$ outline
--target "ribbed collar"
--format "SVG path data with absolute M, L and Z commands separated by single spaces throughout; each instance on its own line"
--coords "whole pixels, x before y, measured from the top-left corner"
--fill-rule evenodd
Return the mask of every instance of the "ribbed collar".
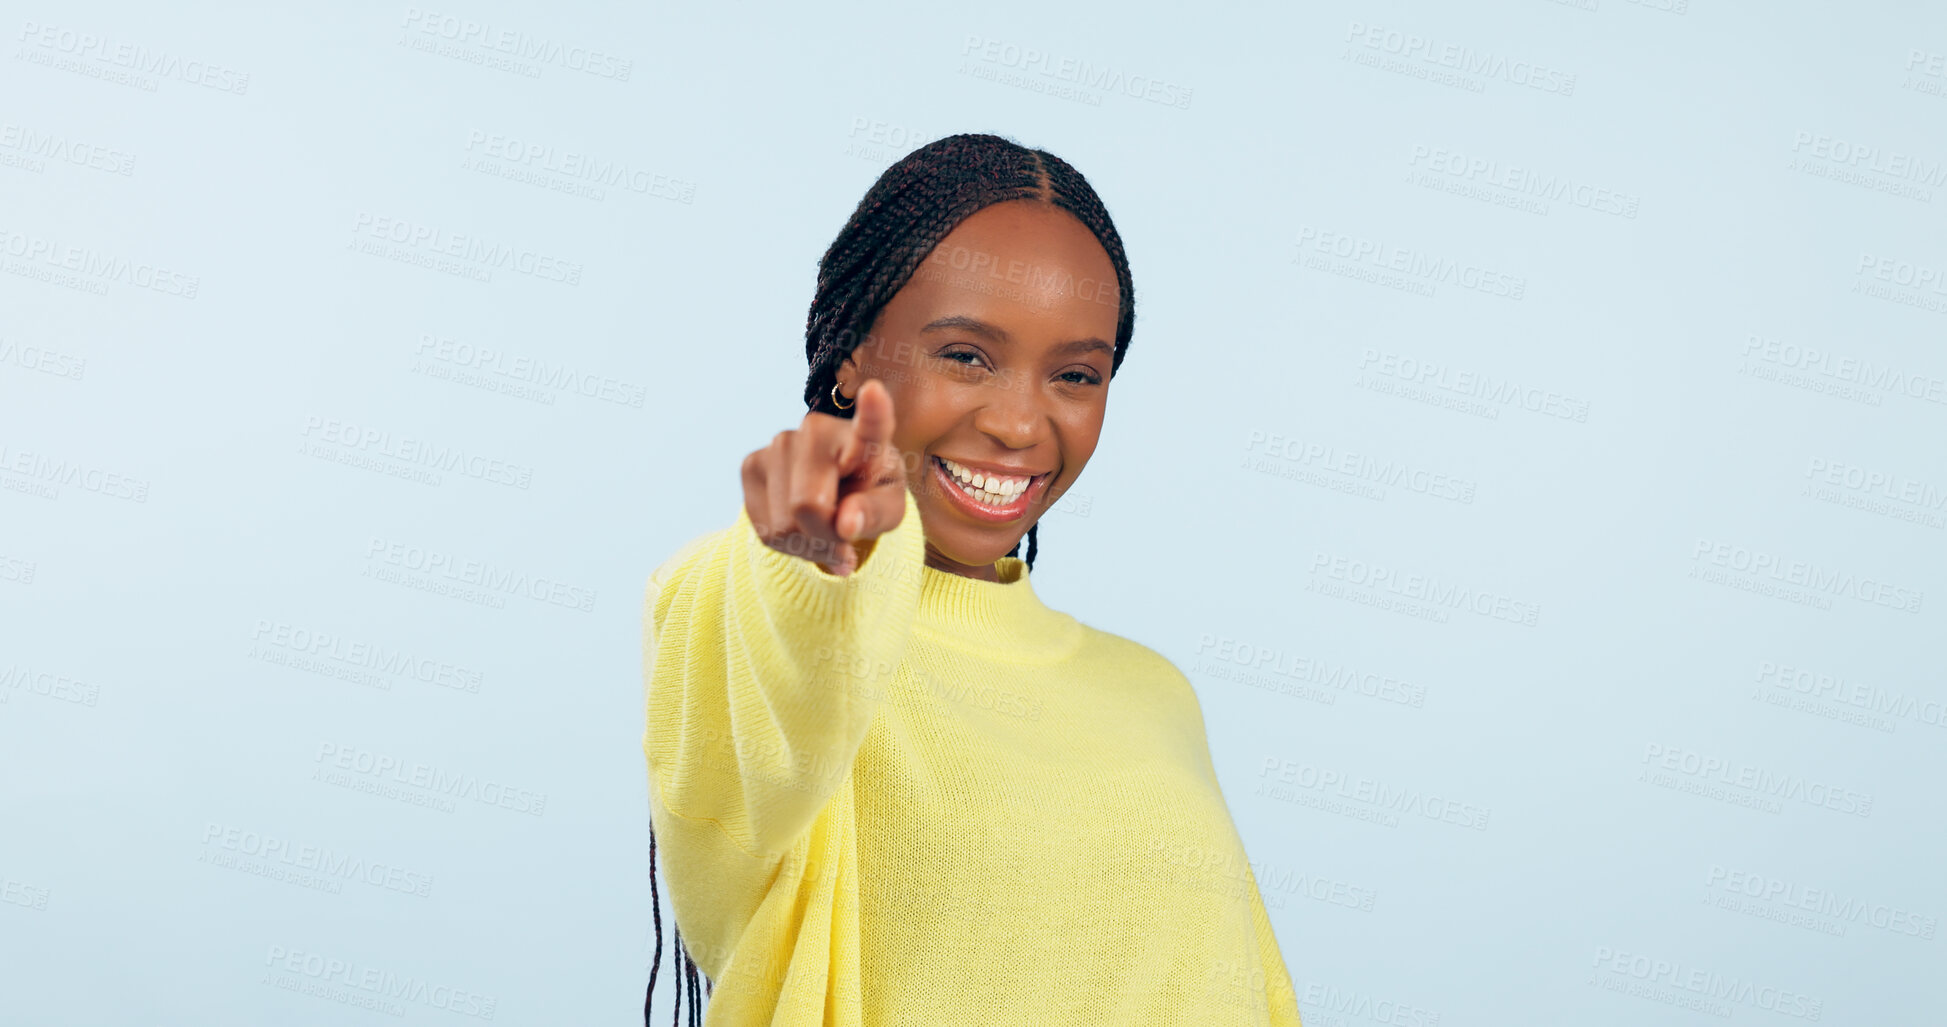
M 1075 651 L 1082 637 L 1082 627 L 1073 617 L 1045 606 L 1034 592 L 1024 560 L 1016 557 L 1001 557 L 995 565 L 999 581 L 987 582 L 924 565 L 915 627 L 950 645 L 1006 662 L 1047 663 L 1064 659 Z

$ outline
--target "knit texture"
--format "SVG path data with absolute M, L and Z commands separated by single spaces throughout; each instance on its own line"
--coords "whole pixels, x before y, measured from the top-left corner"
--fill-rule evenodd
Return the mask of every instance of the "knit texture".
M 995 583 L 926 567 L 920 514 L 910 492 L 901 524 L 867 545 L 849 578 L 764 546 L 741 508 L 735 525 L 692 540 L 652 574 L 646 594 L 644 654 L 650 804 L 671 905 L 693 960 L 713 980 L 708 1027 L 1046 1024 L 1300 1027 L 1295 997 L 1253 874 L 1215 775 L 1199 704 L 1186 677 L 1159 653 L 1042 605 L 1019 558 L 1001 558 Z

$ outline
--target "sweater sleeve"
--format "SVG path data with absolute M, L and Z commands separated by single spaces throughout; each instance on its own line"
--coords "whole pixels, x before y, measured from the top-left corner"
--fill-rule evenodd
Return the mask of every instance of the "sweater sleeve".
M 713 822 L 745 855 L 777 859 L 810 825 L 846 776 L 904 652 L 917 607 L 924 556 L 924 532 L 913 496 L 906 491 L 904 516 L 895 528 L 857 547 L 860 562 L 851 576 L 834 576 L 815 563 L 764 546 L 741 505 L 735 525 L 690 543 L 655 571 L 647 587 L 643 642 L 647 718 L 644 741 L 653 796 L 666 810 L 683 819 Z
M 1302 1027 L 1294 986 L 1284 962 L 1253 871 L 1250 875 L 1252 916 L 1264 973 L 1266 999 L 1272 1027 Z

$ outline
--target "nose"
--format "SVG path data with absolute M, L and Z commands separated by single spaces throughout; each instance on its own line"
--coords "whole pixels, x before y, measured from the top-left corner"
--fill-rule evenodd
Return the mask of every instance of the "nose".
M 973 422 L 976 429 L 1012 451 L 1032 447 L 1045 436 L 1050 419 L 1044 407 L 1044 399 L 1025 376 L 1000 375 L 991 384 L 981 405 L 975 412 Z

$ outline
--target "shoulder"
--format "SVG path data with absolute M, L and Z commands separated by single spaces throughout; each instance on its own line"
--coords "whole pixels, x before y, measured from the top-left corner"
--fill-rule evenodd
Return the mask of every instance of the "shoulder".
M 1127 682 L 1127 687 L 1144 689 L 1172 703 L 1185 704 L 1200 717 L 1200 709 L 1194 689 L 1187 677 L 1173 661 L 1155 649 L 1127 637 L 1080 622 L 1084 637 L 1083 648 L 1094 659 L 1102 661 L 1106 668 L 1113 670 Z
M 645 603 L 652 606 L 660 596 L 667 592 L 670 586 L 683 580 L 696 565 L 706 561 L 730 540 L 731 533 L 743 527 L 744 521 L 741 513 L 737 523 L 697 535 L 679 546 L 650 573 L 646 584 Z
M 1173 662 L 1156 650 L 1131 638 L 1102 629 L 1078 620 L 1085 639 L 1085 643 L 1107 657 L 1146 666 L 1160 673 L 1181 675 Z

